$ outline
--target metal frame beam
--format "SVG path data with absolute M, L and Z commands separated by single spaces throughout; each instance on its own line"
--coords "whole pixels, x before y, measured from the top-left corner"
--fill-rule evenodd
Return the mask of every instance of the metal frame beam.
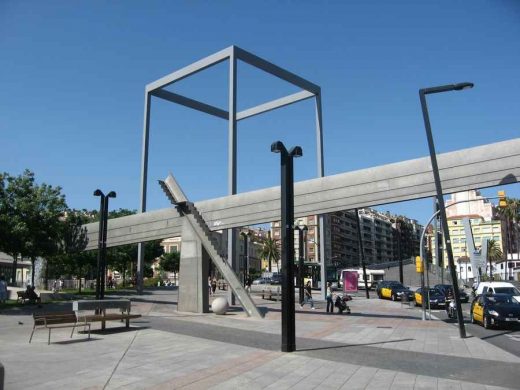
M 315 94 L 319 94 L 321 90 L 319 86 L 308 81 L 296 75 L 253 54 L 235 46 L 233 46 L 235 52 L 238 59 L 262 70 L 290 83 Z
M 223 119 L 228 119 L 229 113 L 226 111 L 208 104 L 192 99 L 186 97 L 163 89 L 159 89 L 150 93 L 154 96 L 175 103 L 182 105 L 186 107 L 206 113 Z
M 148 163 L 148 144 L 150 124 L 150 114 L 151 96 L 155 96 L 229 121 L 228 130 L 228 192 L 230 196 L 236 194 L 237 180 L 237 161 L 236 156 L 237 150 L 237 123 L 239 119 L 243 119 L 266 112 L 315 96 L 319 114 L 317 118 L 318 162 L 318 176 L 323 177 L 323 146 L 322 139 L 320 87 L 300 77 L 253 54 L 235 46 L 231 46 L 159 79 L 147 85 L 145 89 L 145 123 L 143 131 L 143 145 L 141 175 L 141 189 L 140 212 L 144 212 L 146 208 L 147 175 Z M 236 110 L 237 104 L 237 63 L 238 59 L 305 90 L 292 95 L 257 106 L 242 112 L 242 117 L 238 118 Z M 229 112 L 210 105 L 163 89 L 174 83 L 228 59 L 230 63 L 229 72 Z M 237 268 L 236 251 L 237 233 L 231 228 L 229 232 L 228 245 L 228 260 Z M 144 263 L 144 248 L 143 243 L 139 243 L 138 250 L 138 292 L 142 293 L 142 278 Z
M 242 111 L 237 114 L 237 121 L 242 120 L 248 118 L 283 107 L 289 105 L 311 98 L 315 95 L 311 92 L 305 91 L 301 91 L 294 94 L 290 95 L 274 100 L 268 102 Z
M 204 58 L 183 68 L 161 78 L 151 83 L 146 86 L 146 92 L 151 92 L 161 88 L 163 88 L 177 81 L 179 81 L 187 77 L 217 64 L 229 58 L 233 50 L 233 46 L 231 46 Z

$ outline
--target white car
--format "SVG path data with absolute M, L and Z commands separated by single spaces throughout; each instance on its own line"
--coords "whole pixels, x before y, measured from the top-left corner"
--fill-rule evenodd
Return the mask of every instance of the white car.
M 489 293 L 489 292 L 493 294 L 498 293 L 502 293 L 506 294 L 513 295 L 516 300 L 520 302 L 520 292 L 513 284 L 506 282 L 496 282 L 480 282 L 478 286 L 476 291 L 476 295 L 480 295 Z

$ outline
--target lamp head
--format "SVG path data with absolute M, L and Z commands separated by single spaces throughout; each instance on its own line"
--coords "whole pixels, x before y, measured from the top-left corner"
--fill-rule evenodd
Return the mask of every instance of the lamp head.
M 302 148 L 299 146 L 295 146 L 289 151 L 289 155 L 293 157 L 301 157 L 303 155 Z
M 281 141 L 276 141 L 272 143 L 271 148 L 271 152 L 278 153 L 280 153 L 284 151 L 286 152 L 286 149 L 284 145 Z
M 99 189 L 96 189 L 93 194 L 95 196 L 104 196 L 103 192 Z
M 470 89 L 474 87 L 474 84 L 469 82 L 462 82 L 464 83 L 459 83 L 454 85 L 453 89 L 458 91 L 459 90 Z
M 110 191 L 107 195 L 107 197 L 112 198 L 116 198 L 116 192 L 114 191 Z

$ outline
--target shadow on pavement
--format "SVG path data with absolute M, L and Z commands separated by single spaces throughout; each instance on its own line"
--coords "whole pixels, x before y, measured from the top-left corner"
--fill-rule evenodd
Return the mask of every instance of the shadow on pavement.
M 169 301 L 153 299 L 138 298 L 132 297 L 130 300 L 133 302 L 152 303 L 156 304 L 173 305 L 177 306 L 179 302 L 175 301 Z
M 72 344 L 83 343 L 93 341 L 100 341 L 104 339 L 99 338 L 95 338 L 91 337 L 90 339 L 86 338 L 69 340 L 57 341 L 51 341 L 51 344 L 65 345 Z
M 344 344 L 329 346 L 320 347 L 312 348 L 306 348 L 298 349 L 296 350 L 300 352 L 307 351 L 314 351 L 318 350 L 335 349 L 352 347 L 369 346 L 374 345 L 378 345 L 390 343 L 395 343 L 407 341 L 412 341 L 416 339 L 410 338 L 405 338 L 407 339 L 403 339 L 386 341 L 367 343 L 359 344 Z
M 124 326 L 120 327 L 114 327 L 106 328 L 105 330 L 99 329 L 95 329 L 90 332 L 91 334 L 95 334 L 104 335 L 120 333 L 133 332 L 141 330 L 149 329 L 149 327 L 147 326 L 135 326 L 128 328 Z M 80 331 L 77 333 L 81 334 L 85 334 L 89 332 L 81 331 Z

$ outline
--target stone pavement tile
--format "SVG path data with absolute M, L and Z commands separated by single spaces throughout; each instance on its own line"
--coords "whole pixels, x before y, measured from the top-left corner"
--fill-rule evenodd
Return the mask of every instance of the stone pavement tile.
M 261 385 L 250 379 L 241 375 L 215 385 L 207 388 L 208 389 L 212 389 L 219 390 L 224 389 L 224 390 L 228 389 L 232 390 L 236 389 L 259 390 L 264 388 Z
M 382 389 L 390 389 L 395 376 L 397 372 L 389 370 L 379 369 L 373 376 L 369 383 L 367 385 L 366 389 L 371 389 L 375 390 Z
M 414 386 L 414 390 L 428 390 L 437 389 L 438 379 L 433 377 L 418 375 L 416 378 L 415 384 Z
M 361 367 L 353 373 L 346 382 L 342 385 L 341 389 L 350 390 L 358 390 L 365 389 L 368 384 L 377 371 L 377 368 L 369 367 Z
M 486 386 L 485 385 L 467 382 L 461 382 L 461 389 L 464 390 L 486 390 Z
M 437 384 L 437 389 L 440 390 L 462 390 L 461 383 L 460 381 L 452 380 L 441 378 L 439 378 Z
M 343 385 L 358 368 L 358 366 L 348 365 L 346 368 L 345 365 L 340 365 L 335 368 L 333 373 L 329 376 L 321 383 L 320 388 L 324 387 L 328 387 L 338 389 Z
M 399 372 L 397 372 L 391 384 L 390 390 L 413 390 L 415 385 L 416 377 L 416 375 L 407 373 Z

